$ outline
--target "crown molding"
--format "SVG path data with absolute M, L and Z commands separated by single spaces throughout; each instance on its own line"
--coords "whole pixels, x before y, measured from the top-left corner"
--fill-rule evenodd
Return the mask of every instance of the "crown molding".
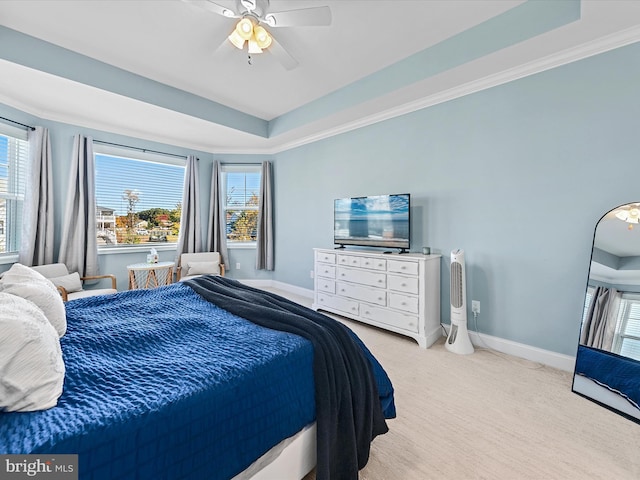
M 131 129 L 96 117 L 80 116 L 70 113 L 41 108 L 15 98 L 10 98 L 0 93 L 0 101 L 39 118 L 113 133 L 147 140 L 215 154 L 240 154 L 271 155 L 276 154 L 410 113 L 510 82 L 532 75 L 638 42 L 640 38 L 640 26 L 635 26 L 553 54 L 534 61 L 474 80 L 461 85 L 394 106 L 390 108 L 327 128 L 286 141 L 278 141 L 278 137 L 263 139 L 266 145 L 247 147 L 227 147 L 205 141 L 201 142 L 163 135 L 142 129 Z M 186 114 L 175 112 L 180 115 Z
M 635 26 L 578 46 L 567 49 L 517 67 L 511 68 L 456 87 L 403 104 L 318 133 L 289 142 L 281 144 L 268 153 L 274 154 L 321 140 L 426 108 L 487 89 L 507 83 L 548 70 L 638 42 L 640 38 L 640 26 Z

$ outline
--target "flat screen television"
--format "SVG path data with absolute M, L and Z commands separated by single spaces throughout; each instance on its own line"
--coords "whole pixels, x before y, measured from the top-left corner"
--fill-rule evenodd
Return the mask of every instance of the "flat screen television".
M 359 246 L 393 248 L 399 248 L 402 254 L 410 248 L 410 194 L 389 194 L 383 195 L 337 199 L 334 202 L 334 243 L 341 247 L 348 246 Z

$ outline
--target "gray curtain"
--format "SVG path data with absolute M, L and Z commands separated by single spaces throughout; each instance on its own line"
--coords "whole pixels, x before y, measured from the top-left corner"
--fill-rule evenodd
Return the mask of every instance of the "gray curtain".
M 592 296 L 591 302 L 585 318 L 580 340 L 581 344 L 600 349 L 611 351 L 612 347 L 621 295 L 615 288 L 596 287 Z
M 29 168 L 26 183 L 26 192 L 24 204 L 19 262 L 28 266 L 50 264 L 54 262 L 54 213 L 52 167 L 52 160 L 49 130 L 39 126 L 28 133 L 29 147 Z
M 273 216 L 272 167 L 270 161 L 263 161 L 262 166 L 258 217 L 257 234 L 256 269 L 261 270 L 274 270 L 274 241 Z
M 97 242 L 95 196 L 95 165 L 92 138 L 76 135 L 74 139 L 73 155 L 70 167 L 68 191 L 59 256 L 59 262 L 65 263 L 70 272 L 77 272 L 82 276 L 95 275 L 99 273 L 97 250 Z
M 177 247 L 177 262 L 182 253 L 194 253 L 202 251 L 202 231 L 199 210 L 199 181 L 198 160 L 195 156 L 191 155 L 187 158 L 186 164 L 180 225 L 180 230 Z
M 226 222 L 224 213 L 223 192 L 221 183 L 220 162 L 216 159 L 213 164 L 211 183 L 211 189 L 209 211 L 209 221 L 206 244 L 206 251 L 217 252 L 221 255 L 221 263 L 227 265 L 226 228 Z

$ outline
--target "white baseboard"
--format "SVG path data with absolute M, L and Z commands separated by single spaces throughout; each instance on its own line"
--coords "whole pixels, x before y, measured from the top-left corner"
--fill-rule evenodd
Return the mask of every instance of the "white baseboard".
M 570 372 L 574 372 L 575 361 L 575 357 L 554 352 L 494 336 L 483 334 L 470 330 L 469 335 L 473 345 L 479 348 L 489 348 L 496 351 L 511 355 L 558 369 Z M 314 295 L 313 290 L 303 288 L 277 281 L 269 280 L 239 280 L 248 285 L 258 288 L 262 288 L 269 287 L 274 288 L 307 298 L 312 299 Z M 450 326 L 445 324 L 444 326 L 448 335 L 448 330 Z
M 574 372 L 575 361 L 575 357 L 551 351 L 505 339 L 469 330 L 469 336 L 473 345 L 479 348 L 489 348 L 496 351 L 546 365 L 551 367 L 570 372 Z M 448 334 L 450 326 L 445 324 L 444 327 Z

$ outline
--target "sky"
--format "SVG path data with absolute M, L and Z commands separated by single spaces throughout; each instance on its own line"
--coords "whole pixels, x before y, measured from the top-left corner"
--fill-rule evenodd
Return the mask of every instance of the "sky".
M 123 197 L 124 190 L 137 190 L 140 194 L 140 200 L 134 208 L 138 212 L 152 208 L 165 208 L 169 210 L 175 209 L 177 204 L 182 202 L 182 197 L 185 167 L 154 162 L 121 158 L 96 154 L 96 197 L 98 206 L 114 209 L 117 216 L 126 215 L 128 203 Z M 259 192 L 260 177 L 259 173 L 249 174 L 230 172 L 226 174 L 229 190 L 233 189 L 233 199 L 241 204 L 244 200 L 244 195 L 238 195 L 244 192 L 245 182 L 248 193 L 255 192 L 256 196 Z
M 146 161 L 126 159 L 104 155 L 96 155 L 96 204 L 101 207 L 105 207 L 115 209 L 117 215 L 126 215 L 128 203 L 123 197 L 125 189 L 139 191 L 140 199 L 135 208 L 136 212 L 154 208 L 165 208 L 169 210 L 175 209 L 177 204 L 182 202 L 182 196 L 185 167 Z

